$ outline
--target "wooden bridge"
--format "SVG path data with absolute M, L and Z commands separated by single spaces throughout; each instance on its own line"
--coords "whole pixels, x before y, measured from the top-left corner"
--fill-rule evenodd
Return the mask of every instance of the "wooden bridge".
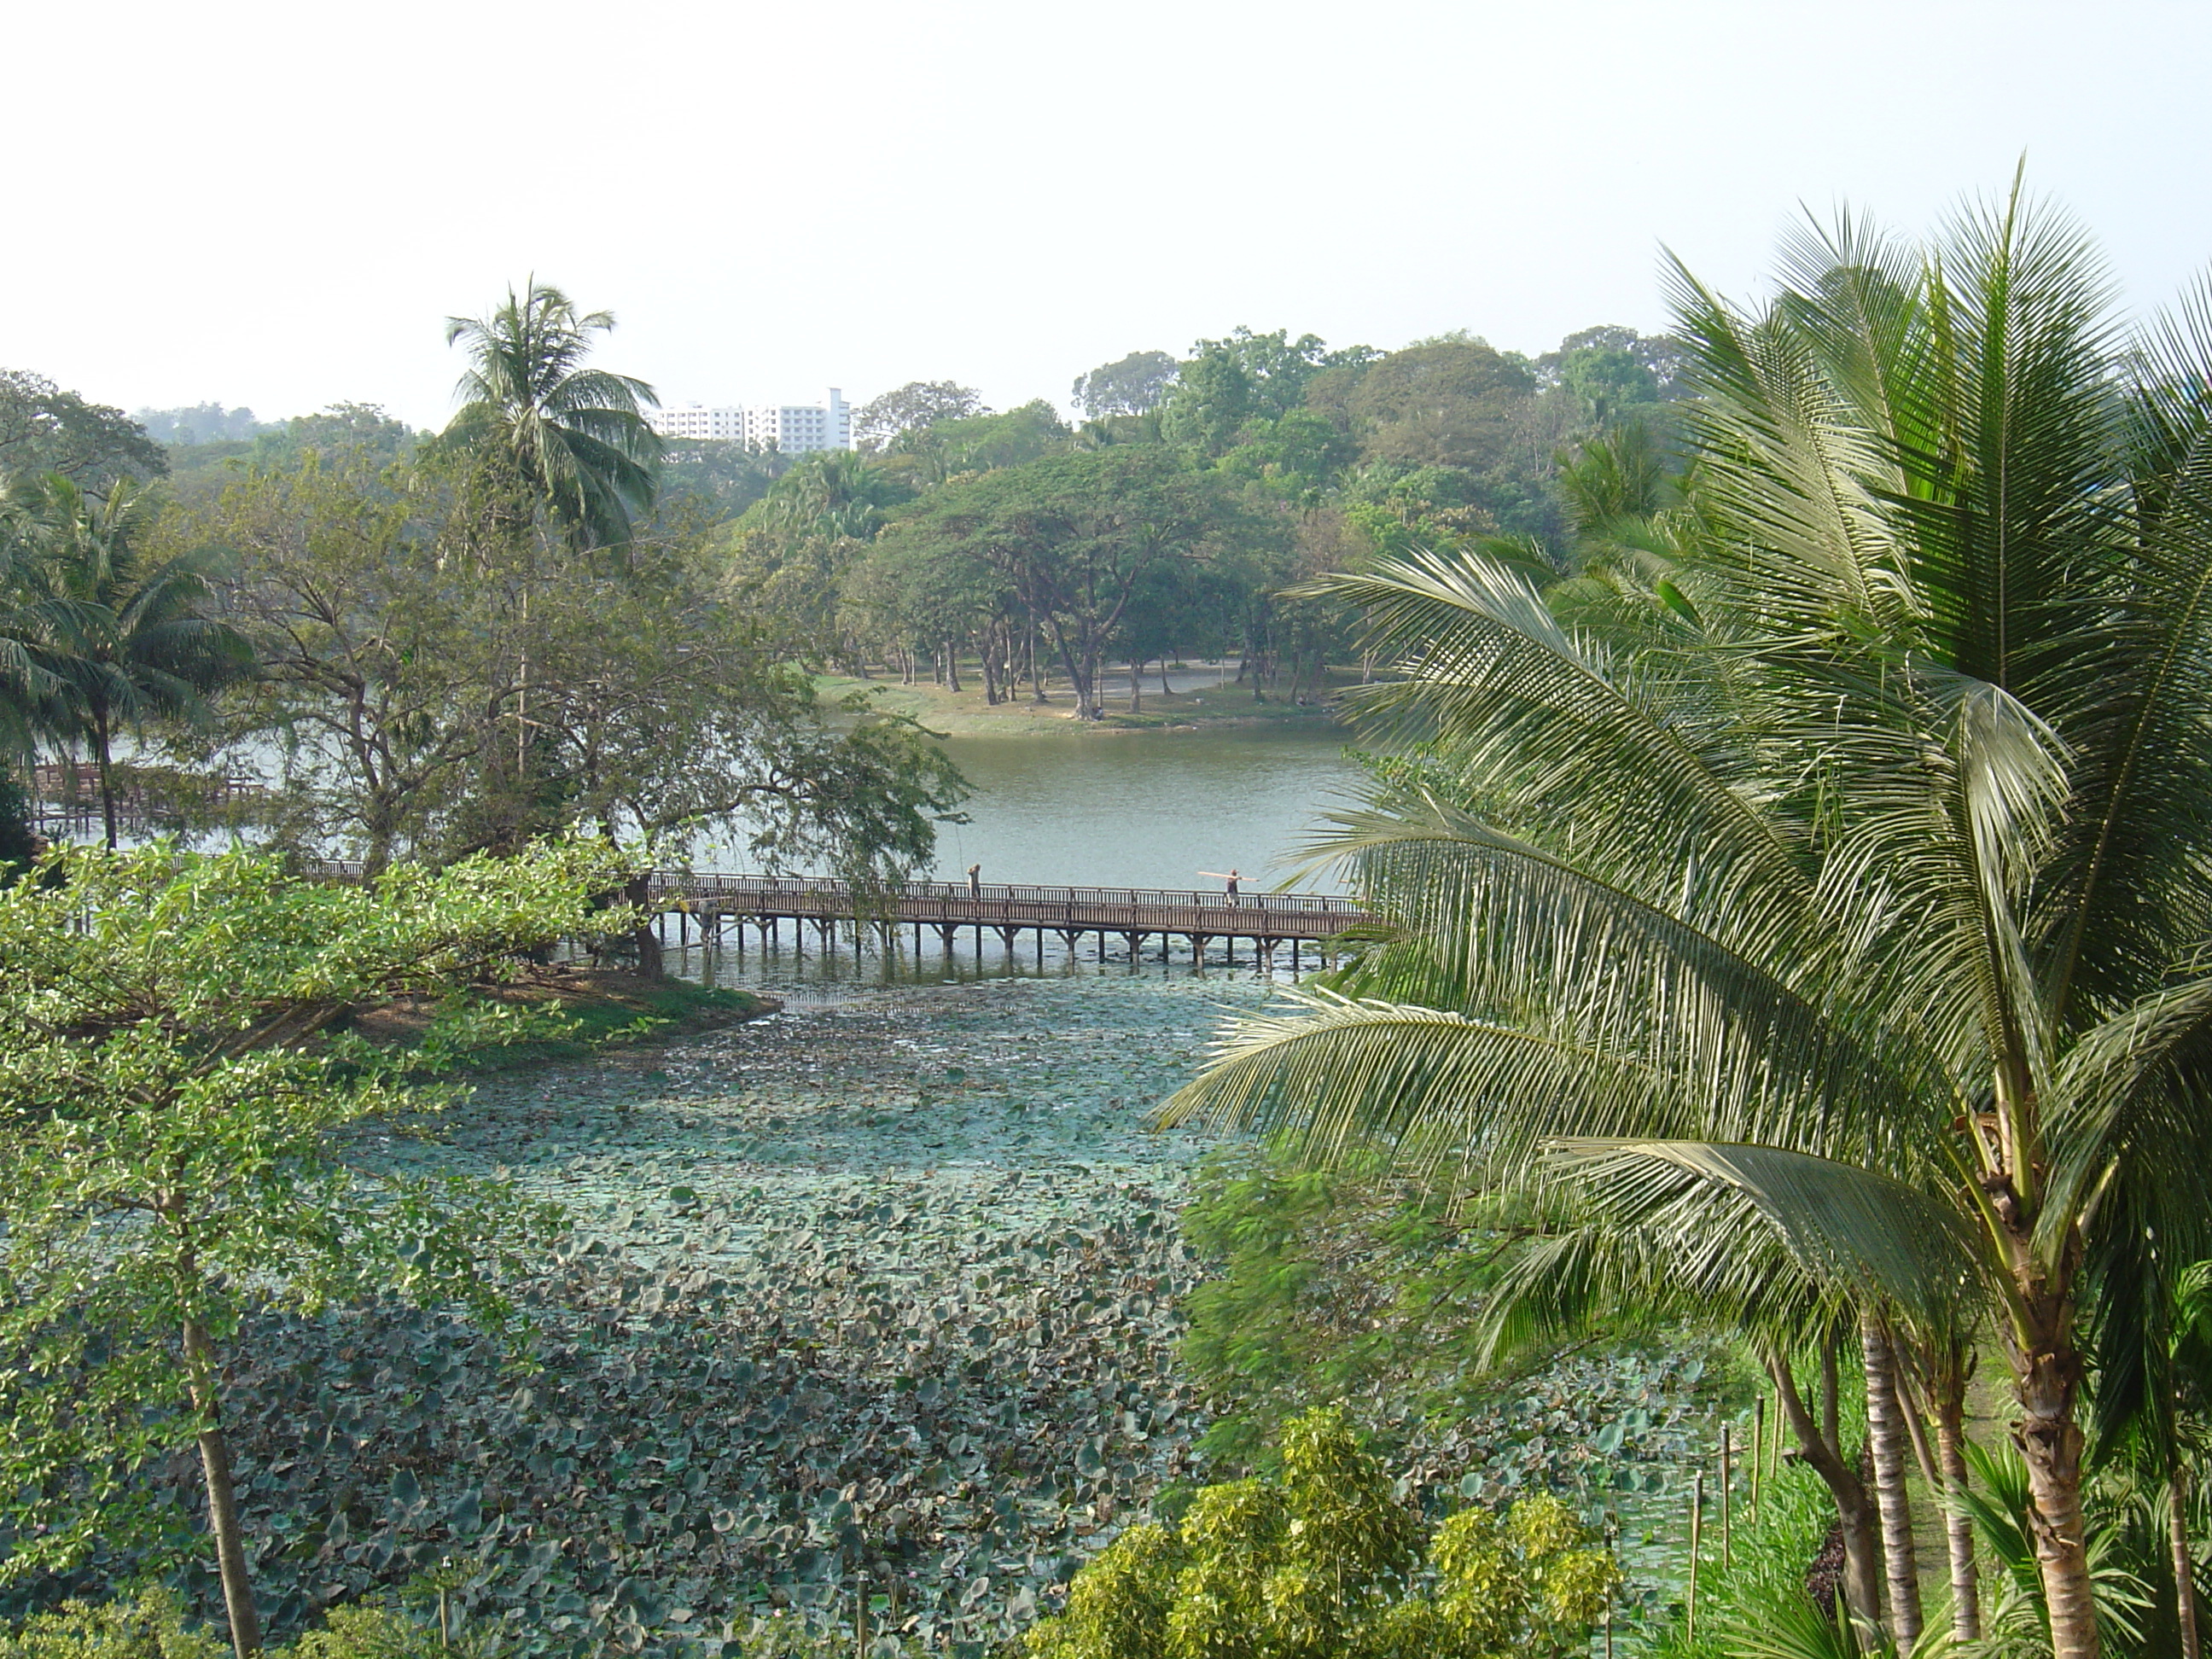
M 1034 933 L 1040 962 L 1047 934 L 1059 935 L 1073 954 L 1085 935 L 1126 940 L 1133 962 L 1150 939 L 1187 939 L 1200 960 L 1210 945 L 1249 943 L 1256 965 L 1288 945 L 1295 967 L 1299 945 L 1315 945 L 1328 960 L 1335 937 L 1370 919 L 1355 900 L 1323 895 L 1042 886 L 994 884 L 910 883 L 896 890 L 860 890 L 837 879 L 669 871 L 653 873 L 647 904 L 665 939 L 672 925 L 678 944 L 729 945 L 743 951 L 746 927 L 756 928 L 763 947 L 781 945 L 782 923 L 790 922 L 793 949 L 802 950 L 811 924 L 823 951 L 837 949 L 841 930 L 856 951 L 871 933 L 888 947 L 898 930 L 912 927 L 918 952 L 932 931 L 948 954 L 962 930 L 973 930 L 979 955 L 987 933 L 996 933 L 1011 952 L 1021 933 Z

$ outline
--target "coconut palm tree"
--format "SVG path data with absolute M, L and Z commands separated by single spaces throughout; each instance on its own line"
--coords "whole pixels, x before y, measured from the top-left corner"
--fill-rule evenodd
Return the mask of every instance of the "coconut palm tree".
M 1354 1137 L 1403 1137 L 1496 1182 L 1570 1186 L 1619 1225 L 1671 1229 L 1711 1249 L 1779 1243 L 1808 1273 L 1857 1304 L 1939 1330 L 1960 1303 L 1996 1336 L 2009 1372 L 2055 1655 L 2100 1652 L 2081 1512 L 2084 1356 L 2078 1309 L 2109 1260 L 2151 1230 L 2171 1263 L 2212 1254 L 2212 289 L 2141 339 L 2121 336 L 2098 258 L 2078 230 L 2015 189 L 2008 200 L 1963 212 L 1925 252 L 1846 222 L 1793 246 L 1773 301 L 1747 312 L 1677 271 L 1677 307 L 1700 388 L 1688 416 L 1702 525 L 1651 592 L 1561 623 L 1526 576 L 1474 552 L 1403 557 L 1328 584 L 1363 611 L 1404 678 L 1358 694 L 1370 729 L 1426 742 L 1326 852 L 1347 860 L 1394 929 L 1337 991 L 1237 1030 L 1170 1112 L 1278 1125 L 1322 1154 Z
M 653 388 L 643 380 L 586 366 L 594 336 L 613 329 L 616 319 L 605 310 L 580 315 L 563 291 L 532 279 L 520 296 L 511 289 L 504 303 L 482 319 L 448 318 L 447 343 L 464 343 L 471 362 L 455 386 L 460 407 L 446 429 L 447 441 L 495 459 L 532 510 L 543 510 L 567 533 L 586 545 L 617 545 L 629 540 L 634 519 L 651 503 L 659 444 L 640 409 L 658 401 Z
M 26 762 L 32 757 L 37 738 L 50 730 L 60 709 L 56 698 L 62 684 L 50 665 L 54 643 L 74 632 L 75 618 L 67 601 L 53 590 L 34 514 L 38 496 L 36 489 L 0 480 L 0 754 Z
M 113 739 L 151 718 L 195 719 L 205 714 L 204 696 L 247 671 L 252 657 L 251 644 L 238 629 L 210 615 L 219 554 L 202 549 L 154 562 L 138 545 L 149 514 L 143 489 L 119 480 L 101 497 L 58 473 L 29 481 L 15 492 L 41 623 L 35 651 L 52 687 L 44 720 L 50 732 L 83 741 L 96 767 L 107 847 L 118 845 L 119 825 L 112 771 Z

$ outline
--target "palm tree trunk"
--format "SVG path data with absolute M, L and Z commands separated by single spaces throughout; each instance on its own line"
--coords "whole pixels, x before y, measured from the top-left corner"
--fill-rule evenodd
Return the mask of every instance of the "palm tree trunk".
M 2023 1413 L 2013 1431 L 2027 1468 L 2033 1506 L 2028 1521 L 2050 1623 L 2053 1659 L 2099 1659 L 2101 1650 L 2087 1562 L 2081 1500 L 2083 1436 L 2074 1416 L 2083 1367 L 2080 1356 L 2051 1316 L 2026 1352 L 2014 1349 L 2015 1393 Z M 2058 1299 L 2046 1294 L 2037 1300 L 2047 1314 Z
M 2201 1650 L 2193 1572 L 2193 1559 L 2188 1529 L 2190 1472 L 2186 1462 L 2176 1458 L 2168 1480 L 2169 1539 L 2176 1586 L 2176 1606 L 2181 1659 L 2200 1659 Z
M 1797 1441 L 1801 1457 L 1824 1480 L 1836 1505 L 1844 1547 L 1844 1600 L 1854 1621 L 1864 1633 L 1880 1631 L 1881 1608 L 1881 1553 L 1876 1509 L 1860 1476 L 1842 1456 L 1837 1442 L 1825 1435 L 1798 1389 L 1786 1356 L 1769 1354 L 1766 1366 L 1776 1387 L 1777 1398 Z M 1824 1382 L 1833 1376 L 1833 1344 L 1824 1347 Z M 1830 1407 L 1832 1394 L 1822 1404 Z
M 1840 1457 L 1839 1396 L 1840 1393 L 1838 1363 L 1838 1335 L 1832 1326 L 1824 1333 L 1820 1347 L 1821 1384 L 1820 1433 L 1821 1437 Z
M 1923 1615 L 1905 1465 L 1909 1449 L 1895 1374 L 1895 1358 L 1888 1334 L 1878 1319 L 1868 1313 L 1861 1322 L 1862 1354 L 1865 1375 L 1869 1438 L 1880 1510 L 1892 1635 L 1899 1650 L 1909 1650 L 1921 1634 Z
M 1968 1488 L 1968 1474 L 1964 1455 L 1965 1433 L 1964 1422 L 1965 1368 L 1954 1350 L 1932 1388 L 1937 1457 L 1946 1496 L 1945 1519 L 1954 1635 L 1961 1643 L 1980 1638 L 1981 1628 L 1974 1534 L 1964 1502 Z
M 109 851 L 115 851 L 118 844 L 118 823 L 112 779 L 110 735 L 104 709 L 95 709 L 93 714 L 94 754 L 102 805 L 106 845 Z
M 261 1632 L 244 1553 L 228 1446 L 221 1419 L 212 1345 L 205 1325 L 188 1318 L 183 1325 L 183 1343 L 191 1400 L 204 1425 L 198 1437 L 207 1492 L 209 1524 L 216 1542 L 220 1577 L 236 1659 L 252 1659 L 261 1648 Z

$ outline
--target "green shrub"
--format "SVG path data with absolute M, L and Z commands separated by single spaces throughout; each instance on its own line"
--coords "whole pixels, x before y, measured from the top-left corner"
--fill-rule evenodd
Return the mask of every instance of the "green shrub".
M 153 1589 L 132 1600 L 93 1604 L 70 1602 L 52 1613 L 34 1616 L 12 1632 L 0 1626 L 0 1659 L 228 1659 L 229 1643 L 209 1631 L 185 1629 L 178 1603 L 167 1591 Z
M 1392 1178 L 1383 1159 L 1352 1158 L 1344 1167 L 1313 1170 L 1264 1153 L 1210 1159 L 1182 1217 L 1186 1237 L 1218 1270 L 1188 1297 L 1184 1358 L 1206 1390 L 1215 1419 L 1201 1444 L 1207 1455 L 1249 1466 L 1288 1418 L 1315 1402 L 1385 1398 L 1449 1410 L 1458 1403 L 1477 1348 L 1476 1314 L 1503 1258 L 1499 1238 L 1464 1226 L 1444 1194 L 1411 1188 Z
M 497 1646 L 489 1630 L 480 1627 L 465 1633 L 448 1647 L 434 1626 L 418 1622 L 386 1606 L 364 1603 L 336 1606 L 328 1610 L 325 1628 L 307 1632 L 289 1650 L 289 1659 L 485 1659 Z
M 54 1613 L 34 1616 L 12 1633 L 0 1626 L 0 1659 L 230 1659 L 230 1644 L 217 1628 L 186 1628 L 179 1602 L 167 1589 L 153 1589 L 131 1599 L 94 1604 L 69 1602 Z M 268 1649 L 268 1659 L 489 1659 L 495 1646 L 489 1631 L 472 1632 L 447 1647 L 434 1626 L 420 1624 L 386 1605 L 359 1604 L 331 1607 L 323 1628 L 305 1633 L 292 1647 Z
M 0 885 L 4 885 L 33 863 L 39 842 L 30 816 L 30 801 L 21 783 L 7 765 L 0 763 Z
M 1557 1498 L 1522 1499 L 1504 1516 L 1472 1508 L 1431 1529 L 1394 1496 L 1385 1471 L 1360 1448 L 1341 1410 L 1322 1407 L 1290 1420 L 1281 1434 L 1281 1476 L 1244 1480 L 1203 1488 L 1176 1524 L 1131 1527 L 1075 1577 L 1065 1613 L 1036 1626 L 1026 1639 L 1031 1659 L 1542 1659 L 1587 1650 L 1589 1633 L 1619 1577 L 1613 1564 Z

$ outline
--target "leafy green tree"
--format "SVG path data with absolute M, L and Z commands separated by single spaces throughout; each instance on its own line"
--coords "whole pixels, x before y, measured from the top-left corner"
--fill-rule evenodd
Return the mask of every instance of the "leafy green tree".
M 884 449 L 902 434 L 942 422 L 990 414 L 978 391 L 949 380 L 910 382 L 879 395 L 854 412 L 853 427 L 854 440 L 864 451 Z
M 1536 381 L 1525 360 L 1498 351 L 1478 339 L 1417 345 L 1382 356 L 1359 368 L 1355 378 L 1340 377 L 1332 382 L 1328 404 L 1340 410 L 1360 441 L 1362 459 L 1453 466 L 1480 473 L 1497 466 L 1504 459 L 1516 407 L 1536 392 Z
M 166 473 L 168 465 L 162 447 L 118 409 L 90 403 L 41 376 L 23 370 L 0 369 L 0 477 L 58 472 L 97 492 L 116 478 L 143 479 Z
M 0 1435 L 0 1524 L 9 1536 L 0 1572 L 15 1576 L 68 1566 L 96 1543 L 158 1532 L 164 1524 L 143 1476 L 151 1462 L 196 1447 L 234 1648 L 246 1659 L 261 1645 L 223 1402 L 224 1352 L 253 1300 L 269 1297 L 305 1308 L 392 1293 L 469 1304 L 489 1319 L 501 1316 L 500 1277 L 538 1218 L 496 1182 L 373 1180 L 350 1161 L 362 1125 L 440 1103 L 409 1079 L 469 1042 L 520 1030 L 511 1010 L 472 1006 L 465 990 L 530 950 L 604 927 L 594 898 L 622 878 L 615 849 L 568 844 L 433 873 L 406 867 L 351 887 L 300 881 L 273 859 L 240 853 L 209 859 L 161 845 L 125 854 L 66 848 L 52 855 L 52 878 L 0 889 L 0 1357 L 5 1356 L 5 1431 Z M 441 1013 L 421 1052 L 391 1055 L 337 1030 L 347 1010 L 407 993 L 436 999 Z
M 12 881 L 30 867 L 40 850 L 40 840 L 33 826 L 30 799 L 12 768 L 0 764 L 0 885 Z
M 939 421 L 902 431 L 888 445 L 889 456 L 911 458 L 908 465 L 930 484 L 957 477 L 1020 465 L 1070 448 L 1073 436 L 1050 404 L 1040 399 L 1002 413 L 984 412 Z
M 1565 337 L 1558 348 L 1534 359 L 1533 366 L 1540 380 L 1549 386 L 1568 379 L 1570 361 L 1583 354 L 1596 354 L 1585 362 L 1605 364 L 1604 374 L 1645 392 L 1651 399 L 1663 403 L 1686 395 L 1688 359 L 1684 341 L 1672 335 L 1645 336 L 1632 329 L 1615 324 L 1581 329 Z
M 530 537 L 489 544 L 478 536 L 467 490 L 434 472 L 389 471 L 359 451 L 238 480 L 216 503 L 172 520 L 164 534 L 191 546 L 213 542 L 232 550 L 229 614 L 252 641 L 263 671 L 230 704 L 222 734 L 242 768 L 275 754 L 283 785 L 269 799 L 283 843 L 349 848 L 378 870 L 397 855 L 437 860 L 481 848 L 508 848 L 570 826 L 627 839 L 721 829 L 771 864 L 814 861 L 887 881 L 927 860 L 936 815 L 956 805 L 957 775 L 911 723 L 823 701 L 801 668 L 778 658 L 796 631 L 763 619 L 706 552 L 708 529 L 641 538 L 614 556 L 577 557 Z M 529 765 L 512 764 L 519 732 L 527 733 Z
M 659 498 L 663 512 L 690 500 L 704 502 L 717 518 L 735 520 L 762 498 L 796 459 L 771 448 L 757 448 L 738 440 L 665 440 L 659 475 Z
M 1162 405 L 1163 434 L 1169 442 L 1195 447 L 1209 455 L 1218 455 L 1234 442 L 1249 422 L 1274 422 L 1301 404 L 1309 381 L 1322 371 L 1361 364 L 1377 355 L 1364 345 L 1331 350 L 1318 337 L 1308 333 L 1292 340 L 1283 329 L 1260 335 L 1241 326 L 1225 339 L 1198 341 Z
M 2150 1237 L 2168 1268 L 2212 1255 L 2212 1121 L 2192 1105 L 2212 1084 L 2202 860 L 2212 848 L 2212 757 L 2193 736 L 2211 716 L 2211 331 L 2203 296 L 2139 341 L 2118 332 L 2098 261 L 2078 232 L 2015 196 L 1963 215 L 1925 255 L 1852 226 L 1803 241 L 1773 303 L 1747 316 L 1680 277 L 1681 325 L 1703 392 L 1686 423 L 1711 532 L 1679 550 L 1676 606 L 1624 607 L 1601 632 L 1562 627 L 1524 576 L 1480 555 L 1402 561 L 1332 585 L 1364 609 L 1407 678 L 1362 696 L 1365 715 L 1434 733 L 1451 786 L 1414 805 L 1353 817 L 1340 842 L 1400 940 L 1300 1015 L 1253 1024 L 1178 1107 L 1280 1121 L 1324 1146 L 1349 1133 L 1412 1137 L 1510 1184 L 1564 1181 L 1618 1225 L 1672 1233 L 1754 1263 L 1769 1243 L 1871 1316 L 1893 1307 L 1927 1330 L 1986 1322 L 2008 1371 L 2054 1653 L 2074 1659 L 2100 1650 L 2082 1528 L 2082 1302 Z
M 1591 1628 L 1619 1577 L 1613 1565 L 1555 1498 L 1525 1498 L 1502 1518 L 1480 1508 L 1462 1510 L 1430 1532 L 1413 1511 L 1394 1500 L 1387 1473 L 1359 1447 L 1341 1413 L 1323 1407 L 1290 1420 L 1282 1428 L 1280 1477 L 1249 1479 L 1203 1488 L 1176 1524 L 1132 1526 L 1076 1577 L 1065 1613 L 1038 1625 L 1027 1639 L 1035 1659 L 1362 1659 L 1419 1652 L 1457 1659 L 1557 1659 L 1586 1651 Z
M 307 452 L 331 453 L 342 451 L 359 451 L 392 461 L 411 453 L 418 436 L 407 424 L 376 405 L 342 401 L 312 415 L 300 416 L 264 428 L 256 435 L 247 454 L 252 465 L 265 467 L 295 467 Z
M 1331 486 L 1357 459 L 1359 447 L 1344 424 L 1314 409 L 1296 409 L 1271 422 L 1247 424 L 1243 441 L 1224 454 L 1218 464 L 1223 471 L 1263 479 L 1279 490 L 1296 497 Z
M 295 470 L 253 472 L 164 523 L 162 536 L 173 545 L 221 545 L 229 552 L 226 614 L 251 640 L 261 672 L 228 702 L 218 737 L 244 763 L 270 738 L 278 771 L 268 805 L 279 844 L 343 849 L 378 871 L 400 854 L 430 859 L 441 851 L 441 827 L 484 772 L 486 749 L 503 734 L 517 699 L 520 650 L 509 647 L 515 615 L 482 558 L 463 580 L 465 529 L 446 532 L 452 504 L 430 482 L 413 489 L 361 452 L 309 455 Z
M 689 550 L 644 544 L 621 568 L 576 573 L 542 597 L 532 615 L 533 726 L 543 746 L 541 772 L 558 785 L 561 820 L 620 842 L 688 848 L 703 833 L 738 838 L 756 869 L 825 868 L 860 885 L 898 884 L 929 865 L 938 824 L 965 796 L 964 781 L 929 733 L 909 720 L 878 711 L 865 696 L 825 702 L 804 668 L 776 660 L 744 614 L 702 589 Z M 660 958 L 653 935 L 640 927 L 631 939 L 644 973 L 658 975 Z
M 113 739 L 153 718 L 204 720 L 206 695 L 248 672 L 253 652 L 244 634 L 213 614 L 220 556 L 213 549 L 192 549 L 155 561 L 141 546 L 150 517 L 143 489 L 119 481 L 103 496 L 93 495 L 58 472 L 16 487 L 33 559 L 66 627 L 46 636 L 46 663 L 58 682 L 57 699 L 65 732 L 85 742 L 97 770 L 107 847 L 118 845 L 118 824 L 112 758 Z
M 1086 419 L 1102 420 L 1113 416 L 1141 416 L 1157 409 L 1177 374 L 1179 365 L 1171 355 L 1158 351 L 1136 351 L 1116 362 L 1099 366 L 1073 381 L 1070 396 Z
M 1156 447 L 1127 446 L 1046 459 L 947 486 L 932 493 L 885 536 L 925 558 L 972 562 L 1000 574 L 1030 620 L 1050 636 L 1076 694 L 1079 719 L 1100 717 L 1100 667 L 1146 574 L 1162 562 L 1208 557 L 1220 544 L 1253 532 L 1218 478 L 1182 467 L 1174 455 Z
M 632 520 L 651 504 L 659 443 L 640 409 L 656 401 L 652 386 L 639 380 L 586 366 L 593 337 L 616 326 L 611 312 L 580 314 L 564 292 L 532 279 L 520 296 L 510 289 L 504 303 L 482 319 L 448 318 L 446 340 L 465 345 L 471 362 L 455 387 L 461 406 L 445 430 L 447 443 L 495 464 L 530 509 L 542 512 L 584 545 L 617 545 L 629 539 Z

